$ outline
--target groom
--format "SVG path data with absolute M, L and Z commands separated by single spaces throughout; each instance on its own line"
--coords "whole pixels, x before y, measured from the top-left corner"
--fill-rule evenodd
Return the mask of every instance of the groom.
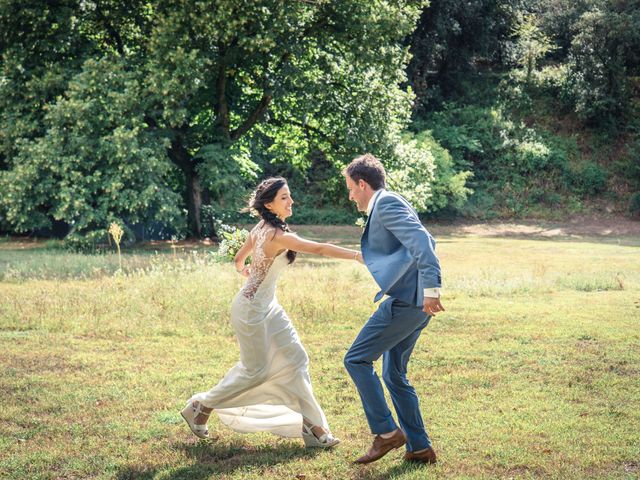
M 418 397 L 406 377 L 408 361 L 418 337 L 433 315 L 444 310 L 439 299 L 439 289 L 441 282 L 439 262 L 434 252 L 435 241 L 423 226 L 411 205 L 402 196 L 385 190 L 385 171 L 379 160 L 369 153 L 353 160 L 343 171 L 349 193 L 349 199 L 355 202 L 359 210 L 369 215 L 361 240 L 361 249 L 365 264 L 381 289 L 373 300 L 378 302 L 385 294 L 389 297 L 381 303 L 360 332 L 344 359 L 344 363 L 358 390 L 371 431 L 376 435 L 370 449 L 354 462 L 364 464 L 378 460 L 391 450 L 406 444 L 405 461 L 435 464 L 436 456 L 424 426 L 419 408 Z M 400 427 L 396 423 L 387 405 L 381 383 L 372 365 L 379 357 L 383 357 L 382 376 L 392 399 Z

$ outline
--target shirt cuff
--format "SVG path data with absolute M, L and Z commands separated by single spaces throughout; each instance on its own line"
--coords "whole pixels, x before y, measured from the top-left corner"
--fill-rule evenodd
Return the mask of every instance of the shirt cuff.
M 426 297 L 435 298 L 439 298 L 440 296 L 440 288 L 424 288 L 424 296 Z

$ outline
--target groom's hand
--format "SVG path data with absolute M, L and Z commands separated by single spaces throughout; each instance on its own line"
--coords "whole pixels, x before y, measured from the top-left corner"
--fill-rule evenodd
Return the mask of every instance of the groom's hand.
M 436 315 L 436 313 L 440 312 L 445 310 L 441 303 L 439 298 L 431 297 L 424 297 L 423 307 L 423 311 L 428 314 L 432 316 Z

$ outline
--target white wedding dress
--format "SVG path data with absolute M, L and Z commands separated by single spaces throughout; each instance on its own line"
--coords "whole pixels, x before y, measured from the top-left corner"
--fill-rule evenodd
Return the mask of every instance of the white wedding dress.
M 249 278 L 232 302 L 231 319 L 240 347 L 240 360 L 212 390 L 194 395 L 190 401 L 199 401 L 206 407 L 213 408 L 223 423 L 236 431 L 244 433 L 263 431 L 286 437 L 301 437 L 303 417 L 312 423 L 329 431 L 325 416 L 314 396 L 308 371 L 308 357 L 290 320 L 275 296 L 276 281 L 280 273 L 289 263 L 285 251 L 273 258 L 266 257 L 263 248 L 265 241 L 276 232 L 273 227 L 261 220 L 251 232 L 254 246 Z

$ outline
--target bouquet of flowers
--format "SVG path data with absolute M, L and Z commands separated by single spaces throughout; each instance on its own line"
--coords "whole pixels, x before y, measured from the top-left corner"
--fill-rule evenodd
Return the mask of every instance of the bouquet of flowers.
M 236 227 L 223 224 L 221 224 L 218 229 L 221 237 L 222 237 L 217 254 L 221 257 L 229 260 L 233 260 L 236 254 L 245 242 L 249 235 L 249 231 L 245 229 L 240 229 Z

